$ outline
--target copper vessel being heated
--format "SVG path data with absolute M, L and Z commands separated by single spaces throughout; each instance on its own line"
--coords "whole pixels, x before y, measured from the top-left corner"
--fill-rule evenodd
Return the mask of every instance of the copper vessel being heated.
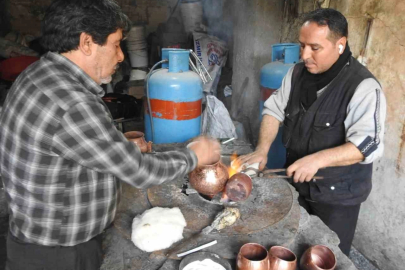
M 214 163 L 216 164 L 200 166 L 195 169 L 189 174 L 189 178 L 191 186 L 198 192 L 202 194 L 206 195 L 212 198 L 218 193 L 224 190 L 225 185 L 229 177 L 228 171 L 226 166 L 220 161 Z
M 142 153 L 149 152 L 153 151 L 152 150 L 152 142 L 146 142 L 143 132 L 135 131 L 132 131 L 124 133 L 124 136 L 130 141 L 131 141 L 139 147 Z
M 237 257 L 237 270 L 270 270 L 270 263 L 268 253 L 266 249 L 261 245 L 254 243 L 248 243 L 243 245 L 240 250 Z
M 300 269 L 305 270 L 334 270 L 337 263 L 336 258 L 334 254 L 328 247 L 321 245 L 312 246 L 305 251 L 300 260 Z
M 290 250 L 284 247 L 280 246 L 274 246 L 270 248 L 269 252 L 270 266 L 270 270 L 295 270 L 297 265 L 297 259 L 295 254 Z
M 245 200 L 250 196 L 252 189 L 252 178 L 247 175 L 243 173 L 236 173 L 230 178 L 226 184 L 224 192 L 229 199 L 236 202 Z

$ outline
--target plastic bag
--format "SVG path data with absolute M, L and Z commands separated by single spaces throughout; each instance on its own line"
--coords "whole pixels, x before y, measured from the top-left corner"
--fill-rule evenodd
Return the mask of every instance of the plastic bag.
M 224 67 L 226 63 L 228 54 L 228 48 L 225 42 L 214 36 L 211 36 L 205 33 L 195 32 L 193 33 L 194 39 L 194 48 L 197 55 L 207 69 L 209 73 L 213 80 L 208 83 L 204 85 L 204 93 L 209 94 L 217 95 L 217 87 L 221 73 L 222 67 Z
M 206 107 L 202 115 L 202 133 L 215 138 L 237 138 L 237 135 L 235 127 L 227 109 L 226 108 L 223 103 L 214 96 L 208 95 L 206 98 Z

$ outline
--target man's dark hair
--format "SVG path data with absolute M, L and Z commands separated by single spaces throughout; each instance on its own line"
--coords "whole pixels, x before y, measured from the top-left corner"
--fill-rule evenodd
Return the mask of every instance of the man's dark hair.
M 55 0 L 48 8 L 42 22 L 42 35 L 41 42 L 44 48 L 54 52 L 62 53 L 77 49 L 79 45 L 81 33 L 86 33 L 90 35 L 95 43 L 99 45 L 105 45 L 109 35 L 115 32 L 119 29 L 122 29 L 124 37 L 129 31 L 131 26 L 131 22 L 114 0 Z
M 348 24 L 346 18 L 338 11 L 334 9 L 326 8 L 317 9 L 306 14 L 303 19 L 303 24 L 307 22 L 314 22 L 321 26 L 328 26 L 330 33 L 330 40 L 335 41 L 342 37 L 348 37 Z

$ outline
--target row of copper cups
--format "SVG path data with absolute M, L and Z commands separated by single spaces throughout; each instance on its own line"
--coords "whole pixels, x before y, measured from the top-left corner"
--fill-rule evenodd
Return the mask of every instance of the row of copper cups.
M 295 270 L 297 267 L 297 256 L 290 250 L 281 246 L 273 246 L 267 252 L 266 248 L 259 244 L 253 243 L 247 243 L 240 248 L 237 259 L 237 270 Z M 334 270 L 336 266 L 336 258 L 333 252 L 328 247 L 321 245 L 315 245 L 307 249 L 301 257 L 300 262 L 300 270 Z

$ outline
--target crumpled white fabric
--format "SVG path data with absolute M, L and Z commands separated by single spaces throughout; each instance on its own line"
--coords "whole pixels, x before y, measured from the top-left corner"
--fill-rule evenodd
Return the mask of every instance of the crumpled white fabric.
M 151 252 L 164 249 L 169 247 L 174 243 L 182 239 L 183 239 L 183 230 L 186 225 L 186 220 L 178 207 L 172 208 L 166 208 L 156 207 L 145 211 L 142 215 L 137 216 L 133 219 L 131 241 L 140 249 L 147 252 Z

